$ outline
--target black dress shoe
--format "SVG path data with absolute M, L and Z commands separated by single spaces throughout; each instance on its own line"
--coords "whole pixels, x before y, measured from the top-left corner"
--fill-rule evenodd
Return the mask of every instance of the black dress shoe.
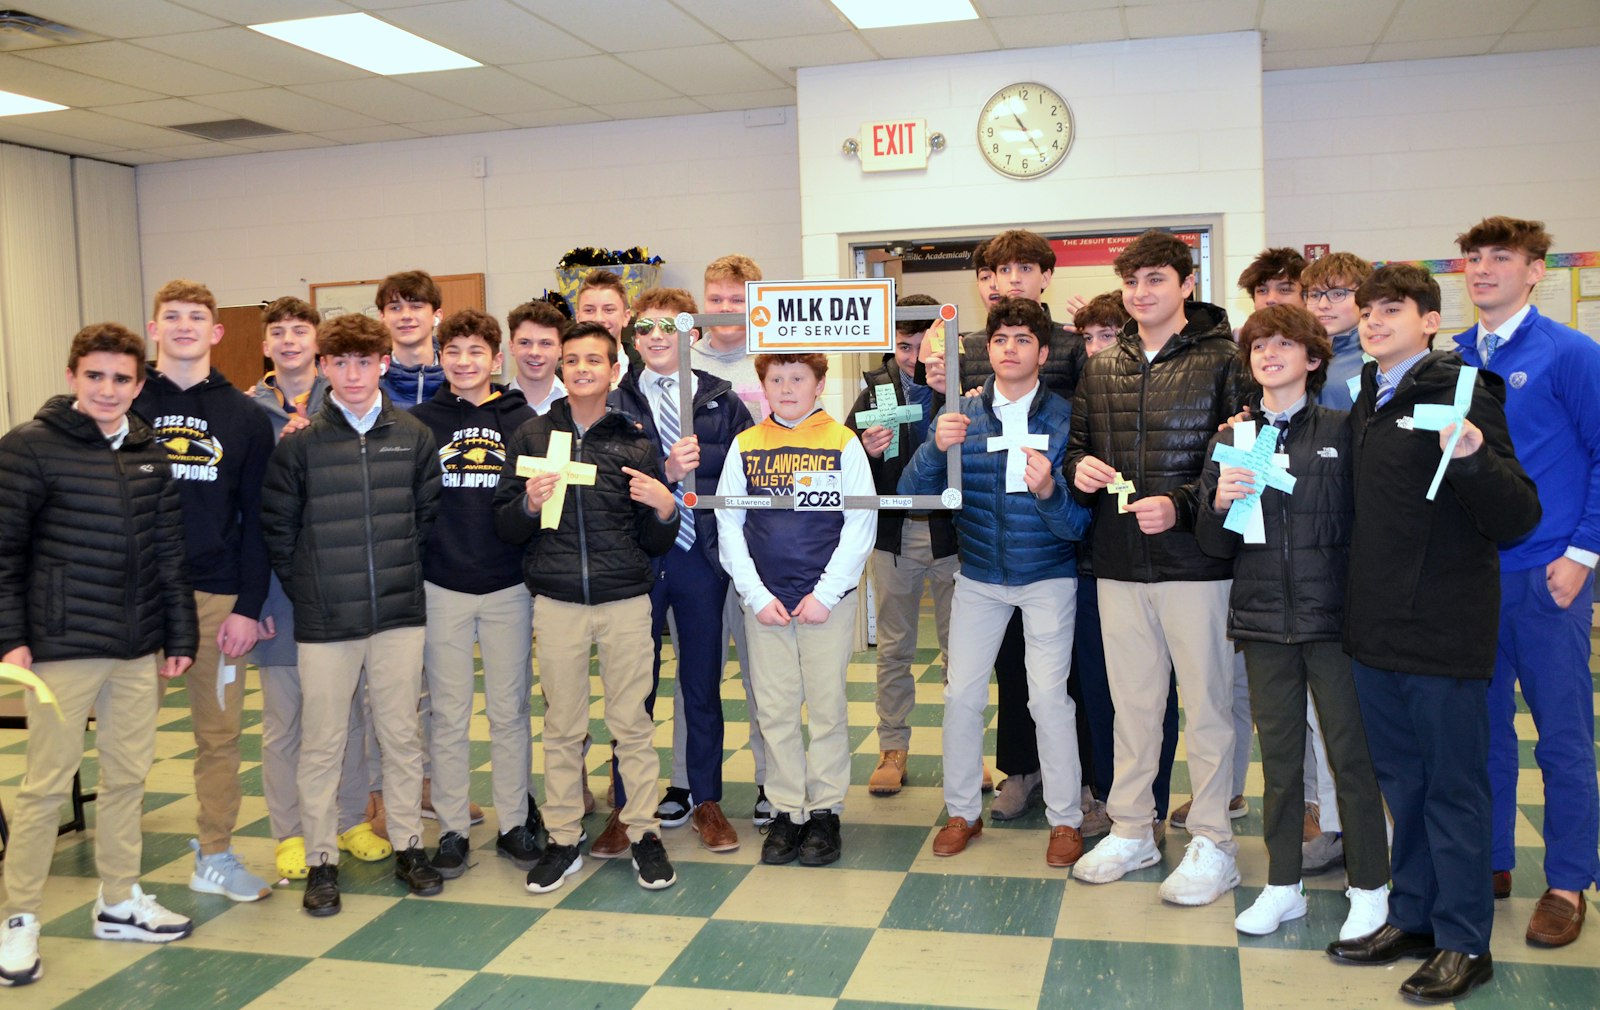
M 842 850 L 840 817 L 830 811 L 812 812 L 804 827 L 804 833 L 799 849 L 798 861 L 805 866 L 821 866 L 836 862 L 841 856 Z
M 337 881 L 337 866 L 327 864 L 324 857 L 324 863 L 310 868 L 302 903 L 304 910 L 312 916 L 323 917 L 336 914 L 342 909 Z
M 1494 972 L 1491 956 L 1486 952 L 1476 957 L 1450 950 L 1439 950 L 1420 968 L 1399 987 L 1400 994 L 1412 1001 L 1431 1004 L 1449 1002 L 1463 998 L 1475 988 L 1492 980 Z
M 1366 936 L 1347 940 L 1340 940 L 1329 944 L 1325 951 L 1334 960 L 1349 964 L 1378 965 L 1389 964 L 1403 957 L 1430 957 L 1437 951 L 1432 934 L 1414 934 L 1403 931 L 1386 923 L 1376 931 Z
M 431 863 L 424 849 L 416 844 L 396 853 L 395 877 L 406 884 L 412 893 L 421 896 L 430 896 L 440 894 L 443 889 L 443 876 Z

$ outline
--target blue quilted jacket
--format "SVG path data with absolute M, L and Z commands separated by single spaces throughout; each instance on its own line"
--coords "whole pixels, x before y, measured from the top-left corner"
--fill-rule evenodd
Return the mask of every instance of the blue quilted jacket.
M 1028 492 L 1005 494 L 1006 452 L 988 452 L 986 439 L 1003 434 L 1001 424 L 993 409 L 994 379 L 987 380 L 980 396 L 962 398 L 959 409 L 971 419 L 961 457 L 963 492 L 962 508 L 955 513 L 962 575 L 977 582 L 1005 585 L 1027 585 L 1044 579 L 1076 578 L 1076 543 L 1086 535 L 1092 513 L 1073 498 L 1061 470 L 1067 444 L 1071 406 L 1068 401 L 1041 386 L 1030 407 L 1028 432 L 1049 435 L 1049 457 L 1057 490 L 1043 502 Z M 930 427 L 928 439 L 917 451 L 898 482 L 900 494 L 937 494 L 947 486 L 947 456 L 934 445 L 934 427 Z

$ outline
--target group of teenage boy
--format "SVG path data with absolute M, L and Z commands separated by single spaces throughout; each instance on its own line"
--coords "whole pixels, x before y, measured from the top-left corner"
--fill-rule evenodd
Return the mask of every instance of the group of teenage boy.
M 1548 887 L 1528 927 L 1529 942 L 1558 946 L 1576 939 L 1599 868 L 1589 631 L 1600 522 L 1600 346 L 1529 305 L 1551 241 L 1540 223 L 1491 217 L 1458 237 L 1479 322 L 1437 351 L 1441 292 L 1423 267 L 1266 250 L 1239 280 L 1257 309 L 1235 335 L 1224 309 L 1195 300 L 1191 249 L 1168 232 L 1139 235 L 1115 259 L 1122 290 L 1079 303 L 1068 327 L 1043 304 L 1056 256 L 1041 236 L 1013 229 L 981 245 L 974 256 L 987 325 L 948 344 L 926 323 L 905 322 L 842 424 L 819 407 L 829 362 L 820 354 L 747 355 L 743 326 L 681 331 L 678 318 L 701 308 L 682 288 L 629 293 L 614 273 L 590 274 L 571 320 L 544 301 L 517 306 L 506 324 L 470 308 L 442 319 L 439 289 L 425 272 L 394 274 L 379 284 L 377 314 L 327 319 L 293 296 L 264 308 L 269 374 L 247 396 L 209 363 L 222 334 L 209 290 L 176 280 L 155 295 L 148 367 L 143 339 L 113 323 L 88 326 L 73 339 L 65 394 L 0 440 L 0 660 L 29 668 L 58 696 L 60 718 L 30 692 L 28 762 L 7 858 L 0 983 L 37 980 L 39 913 L 59 809 L 82 757 L 82 724 L 94 711 L 101 765 L 96 936 L 166 942 L 194 928 L 139 888 L 139 811 L 163 685 L 184 677 L 197 745 L 194 890 L 254 902 L 273 889 L 234 855 L 244 663 L 261 669 L 264 789 L 281 878 L 304 879 L 303 908 L 316 917 L 339 912 L 338 859 L 387 860 L 414 895 L 433 895 L 470 868 L 469 738 L 477 646 L 490 739 L 498 853 L 526 871 L 529 892 L 555 891 L 584 861 L 591 648 L 612 743 L 608 820 L 586 854 L 628 858 L 643 888 L 677 882 L 659 832 L 688 823 L 711 852 L 736 850 L 739 834 L 722 810 L 722 679 L 731 635 L 749 705 L 763 863 L 835 863 L 850 769 L 845 678 L 868 559 L 877 609 L 879 757 L 868 791 L 892 796 L 907 782 L 918 614 L 929 587 L 944 664 L 943 785 L 948 817 L 931 851 L 952 858 L 980 839 L 989 775 L 982 754 L 990 671 L 999 685 L 996 821 L 1022 817 L 1041 797 L 1050 829 L 1045 862 L 1091 884 L 1154 865 L 1169 822 L 1193 836 L 1159 894 L 1174 905 L 1207 905 L 1240 884 L 1230 820 L 1241 816 L 1252 724 L 1260 738 L 1268 881 L 1236 927 L 1260 935 L 1308 912 L 1302 875 L 1346 865 L 1350 911 L 1329 956 L 1358 965 L 1426 958 L 1400 991 L 1420 1001 L 1457 999 L 1491 978 L 1492 898 L 1510 894 L 1518 762 L 1515 687 L 1538 725 Z M 844 495 L 939 493 L 952 449 L 962 457 L 960 510 L 689 509 L 690 487 L 739 498 L 791 495 L 796 471 L 838 470 Z M 677 658 L 671 779 L 659 801 L 653 716 L 667 629 Z M 728 255 L 705 270 L 704 310 L 740 313 L 756 264 Z M 533 641 L 543 699 L 544 806 L 530 790 Z M 1166 810 L 1181 691 L 1192 801 Z M 440 821 L 436 851 L 421 848 L 423 817 Z

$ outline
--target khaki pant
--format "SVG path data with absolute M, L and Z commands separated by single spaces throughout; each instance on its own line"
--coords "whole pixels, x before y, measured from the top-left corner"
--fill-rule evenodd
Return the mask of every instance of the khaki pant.
M 877 732 L 880 750 L 908 750 L 911 734 L 908 720 L 914 705 L 916 681 L 910 669 L 915 657 L 924 584 L 931 585 L 937 638 L 947 669 L 951 607 L 959 561 L 956 555 L 938 559 L 933 558 L 929 523 L 908 518 L 904 521 L 900 554 L 875 549 L 871 558 L 872 583 L 877 605 Z
M 768 760 L 765 790 L 775 812 L 788 813 L 797 824 L 813 810 L 842 811 L 850 779 L 850 751 L 845 683 L 848 663 L 853 650 L 859 593 L 848 593 L 821 625 L 762 626 L 747 610 L 745 624 L 751 656 L 759 672 L 754 684 Z M 810 734 L 809 749 L 802 734 L 802 705 L 806 711 Z
M 302 689 L 298 666 L 263 666 L 259 668 L 262 698 L 262 770 L 263 792 L 273 836 L 279 840 L 305 836 L 300 811 L 299 767 L 302 735 Z M 369 796 L 364 747 L 366 733 L 365 704 L 359 697 L 350 707 L 347 740 L 337 795 L 338 827 L 341 833 L 363 820 Z M 357 691 L 364 697 L 364 679 Z
M 356 744 L 349 734 L 350 705 L 360 703 L 356 697 L 359 678 L 365 667 L 371 721 L 381 746 L 389 837 L 398 851 L 421 844 L 421 815 L 422 747 L 417 708 L 421 691 L 424 627 L 386 630 L 367 638 L 331 643 L 298 643 L 303 702 L 301 716 L 302 736 L 299 774 L 301 815 L 304 826 L 308 864 L 316 866 L 324 855 L 330 865 L 337 864 L 338 789 L 347 746 Z
M 465 836 L 469 833 L 470 742 L 469 735 L 475 689 L 473 644 L 481 649 L 492 764 L 493 799 L 501 832 L 525 822 L 531 769 L 531 597 L 521 582 L 501 590 L 484 594 L 466 594 L 426 583 L 427 622 L 424 655 L 424 678 L 432 703 L 432 805 L 440 820 L 441 832 L 453 831 Z
M 597 649 L 606 723 L 612 739 L 627 802 L 621 813 L 630 841 L 637 842 L 648 832 L 660 831 L 656 815 L 659 757 L 653 746 L 654 724 L 644 706 L 652 688 L 653 639 L 651 633 L 651 605 L 647 594 L 625 600 L 589 606 L 539 596 L 534 599 L 533 628 L 537 637 L 541 684 L 546 702 L 542 739 L 545 753 L 545 823 L 553 842 L 574 846 L 580 837 L 582 815 L 583 739 L 588 729 L 590 700 L 589 661 L 591 644 Z
M 222 621 L 232 613 L 238 596 L 195 592 L 199 639 L 195 660 L 180 680 L 187 690 L 193 733 L 197 747 L 193 765 L 197 805 L 197 834 L 203 856 L 228 851 L 239 816 L 242 794 L 239 774 L 241 762 L 240 746 L 246 658 L 226 658 L 225 663 L 234 668 L 234 680 L 225 687 L 221 704 L 218 698 L 219 661 L 224 661 L 216 640 Z M 167 682 L 161 680 L 159 689 L 164 696 Z
M 1226 635 L 1226 619 L 1231 580 L 1185 582 L 1135 583 L 1098 579 L 1102 630 L 1109 683 L 1114 707 L 1115 779 L 1106 804 L 1116 835 L 1136 839 L 1148 831 L 1155 814 L 1152 785 L 1158 763 L 1170 673 L 1174 667 L 1186 718 L 1185 739 L 1193 802 L 1186 824 L 1191 835 L 1208 838 L 1231 855 L 1236 849 L 1226 808 L 1232 795 L 1234 650 Z
M 38 914 L 55 849 L 61 806 L 70 797 L 71 784 L 84 756 L 84 729 L 91 707 L 96 714 L 96 745 L 100 774 L 94 835 L 96 863 L 107 903 L 126 901 L 139 877 L 142 851 L 141 817 L 146 778 L 153 762 L 159 696 L 156 654 L 130 660 L 92 659 L 34 663 L 33 670 L 58 698 L 61 718 L 30 691 L 26 695 L 28 722 L 26 773 L 11 813 L 11 834 L 3 862 L 9 914 Z

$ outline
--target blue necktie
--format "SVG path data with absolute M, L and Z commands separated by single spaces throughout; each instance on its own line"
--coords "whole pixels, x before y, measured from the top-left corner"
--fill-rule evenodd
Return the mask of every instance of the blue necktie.
M 660 379 L 661 398 L 660 405 L 659 434 L 665 450 L 669 453 L 680 437 L 680 413 L 675 393 L 676 379 L 669 377 Z M 681 486 L 675 486 L 672 491 L 680 519 L 680 524 L 675 541 L 677 547 L 686 551 L 691 549 L 695 541 L 695 529 L 693 512 L 685 504 Z
M 1486 336 L 1484 350 L 1482 355 L 1483 365 L 1488 366 L 1491 359 L 1505 341 L 1505 338 L 1496 333 L 1491 333 Z
M 1390 383 L 1388 379 L 1383 373 L 1378 373 L 1378 385 L 1376 395 L 1376 407 L 1381 408 L 1392 398 L 1395 392 L 1395 386 Z

